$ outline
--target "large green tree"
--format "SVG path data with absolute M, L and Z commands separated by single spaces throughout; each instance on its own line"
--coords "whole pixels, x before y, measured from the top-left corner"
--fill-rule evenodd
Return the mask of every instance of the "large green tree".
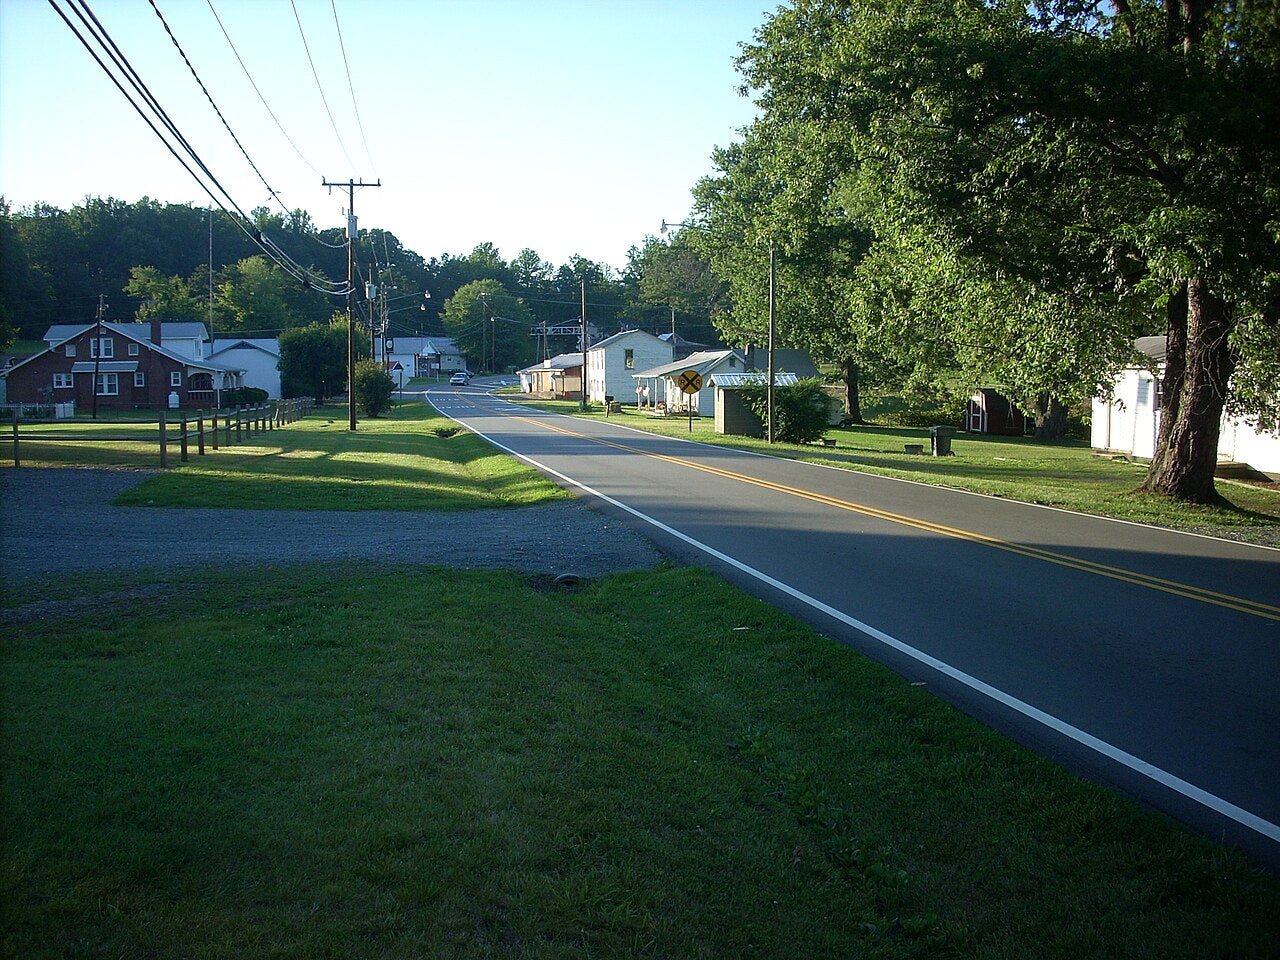
M 459 289 L 446 303 L 442 318 L 446 330 L 466 356 L 469 364 L 486 371 L 502 371 L 533 363 L 535 344 L 529 333 L 534 323 L 534 316 L 518 297 L 511 294 L 496 279 L 473 281 Z
M 321 403 L 327 396 L 344 391 L 347 378 L 347 332 L 344 318 L 336 317 L 328 324 L 312 324 L 305 327 L 286 330 L 279 336 L 282 392 L 285 397 L 309 396 Z M 357 348 L 361 341 L 357 337 Z
M 1089 357 L 1114 356 L 1128 324 L 1114 318 L 1137 306 L 1168 338 L 1160 437 L 1145 489 L 1192 501 L 1216 500 L 1213 478 L 1220 419 L 1225 405 L 1242 401 L 1258 413 L 1280 395 L 1273 381 L 1280 299 L 1280 68 L 1276 4 L 1208 0 L 1020 3 L 973 0 L 800 0 L 770 18 L 740 61 L 749 87 L 757 92 L 766 123 L 791 124 L 818 192 L 848 189 L 865 199 L 869 182 L 879 193 L 874 227 L 892 224 L 924 234 L 926 244 L 946 249 L 968 281 L 959 288 L 966 300 L 995 292 L 992 311 L 969 311 L 987 322 L 1020 284 L 1035 306 L 1014 334 L 1029 341 L 1077 343 Z
M 124 288 L 124 293 L 140 301 L 135 317 L 138 322 L 148 322 L 155 318 L 165 322 L 200 322 L 206 318 L 206 304 L 200 300 L 187 281 L 180 277 L 165 277 L 154 267 L 134 267 Z

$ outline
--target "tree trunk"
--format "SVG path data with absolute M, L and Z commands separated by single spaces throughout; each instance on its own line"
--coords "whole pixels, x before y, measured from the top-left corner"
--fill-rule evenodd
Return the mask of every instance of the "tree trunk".
M 1033 409 L 1035 425 L 1034 439 L 1045 441 L 1059 440 L 1064 436 L 1066 427 L 1067 407 L 1055 396 L 1048 393 L 1041 393 L 1034 400 Z
M 1232 324 L 1232 308 L 1209 292 L 1206 282 L 1196 277 L 1185 285 L 1185 296 L 1176 295 L 1170 303 L 1165 367 L 1160 398 L 1161 415 L 1155 455 L 1140 490 L 1194 503 L 1220 503 L 1214 482 L 1222 414 L 1235 359 L 1227 340 Z
M 845 383 L 845 418 L 849 423 L 861 425 L 865 423 L 860 406 L 859 375 L 858 365 L 855 359 L 846 358 L 841 365 Z

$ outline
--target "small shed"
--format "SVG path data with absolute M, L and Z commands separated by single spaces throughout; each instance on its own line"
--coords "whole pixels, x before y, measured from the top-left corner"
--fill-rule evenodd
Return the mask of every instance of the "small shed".
M 721 434 L 761 438 L 765 432 L 765 424 L 742 396 L 741 391 L 743 387 L 763 386 L 766 382 L 766 374 L 753 373 L 715 373 L 710 379 L 715 391 L 715 431 Z M 775 374 L 774 387 L 794 385 L 798 380 L 797 375 L 790 373 Z
M 1026 434 L 1031 424 L 1031 419 L 1000 392 L 991 388 L 978 389 L 970 398 L 967 407 L 966 428 L 969 433 L 1021 436 Z

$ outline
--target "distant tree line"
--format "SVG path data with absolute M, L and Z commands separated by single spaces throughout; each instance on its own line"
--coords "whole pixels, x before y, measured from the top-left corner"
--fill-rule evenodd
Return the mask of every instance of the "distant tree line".
M 305 268 L 331 280 L 346 281 L 347 257 L 343 228 L 316 229 L 304 210 L 281 215 L 259 207 L 243 230 L 223 214 L 185 204 L 90 198 L 66 211 L 43 203 L 15 211 L 0 197 L 0 348 L 17 339 L 38 340 L 51 324 L 93 321 L 100 295 L 106 295 L 109 321 L 203 321 L 220 335 L 275 336 L 284 331 L 329 325 L 337 314 L 345 317 L 346 301 L 299 282 L 263 252 L 249 234 L 258 230 Z M 586 285 L 589 323 L 604 335 L 631 326 L 662 333 L 675 325 L 686 339 L 712 343 L 718 334 L 710 319 L 713 304 L 655 287 L 644 271 L 666 252 L 663 243 L 634 249 L 623 271 L 579 257 L 557 268 L 527 247 L 508 262 L 493 244 L 484 242 L 468 253 L 426 258 L 406 248 L 392 232 L 374 228 L 361 231 L 356 247 L 358 300 L 357 317 L 363 326 L 385 324 L 388 334 L 456 334 L 469 356 L 484 357 L 486 369 L 502 369 L 537 361 L 545 344 L 529 330 L 579 322 L 582 283 Z M 551 353 L 577 350 L 576 337 L 550 337 L 545 345 Z M 381 295 L 371 304 L 365 301 L 365 282 L 376 283 Z

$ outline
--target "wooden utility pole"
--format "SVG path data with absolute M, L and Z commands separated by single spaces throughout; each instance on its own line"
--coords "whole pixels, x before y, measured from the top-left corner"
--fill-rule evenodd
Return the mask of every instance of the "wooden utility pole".
M 775 410 L 774 405 L 775 361 L 776 290 L 776 264 L 773 240 L 771 238 L 769 246 L 768 324 L 767 401 L 767 441 L 772 445 L 775 441 Z
M 347 335 L 347 384 L 349 415 L 349 431 L 356 431 L 356 422 L 354 388 L 355 364 L 355 336 L 354 327 L 356 295 L 355 280 L 355 241 L 357 237 L 357 221 L 354 211 L 354 188 L 359 187 L 381 187 L 380 180 L 372 184 L 350 180 L 344 183 L 322 180 L 322 185 L 330 188 L 337 187 L 347 187 L 349 194 L 349 203 L 347 211 L 347 246 L 348 250 L 347 305 L 348 326 Z
M 94 358 L 94 368 L 92 388 L 92 418 L 96 420 L 98 413 L 99 380 L 100 372 L 100 364 L 102 349 L 102 322 L 105 309 L 105 295 L 100 293 L 97 311 L 94 335 L 91 341 L 91 352 Z
M 585 278 L 580 283 L 581 321 L 581 333 L 582 355 L 580 399 L 580 411 L 585 412 L 587 405 L 587 369 L 588 339 L 588 330 L 586 300 L 586 289 Z

